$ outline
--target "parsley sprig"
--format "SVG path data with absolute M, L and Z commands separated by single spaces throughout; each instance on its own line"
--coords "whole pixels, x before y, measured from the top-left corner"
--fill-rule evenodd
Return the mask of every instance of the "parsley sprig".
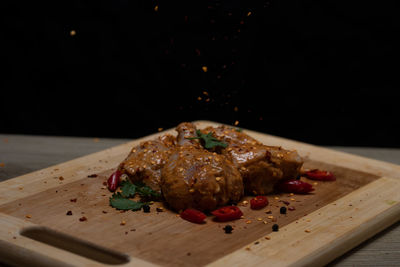
M 134 183 L 134 184 L 127 180 L 121 184 L 121 192 L 114 193 L 109 200 L 110 205 L 115 208 L 119 210 L 131 210 L 136 211 L 141 209 L 145 205 L 149 203 L 141 201 L 134 201 L 130 199 L 134 197 L 137 193 L 142 199 L 140 200 L 145 200 L 156 199 L 160 197 L 160 194 L 152 189 L 148 186 L 141 182 Z
M 228 146 L 226 143 L 222 142 L 216 138 L 212 135 L 212 132 L 206 133 L 208 134 L 204 134 L 199 130 L 196 131 L 197 137 L 192 137 L 186 138 L 191 140 L 195 139 L 199 139 L 203 141 L 204 142 L 203 146 L 207 149 L 211 149 L 218 146 L 225 148 Z

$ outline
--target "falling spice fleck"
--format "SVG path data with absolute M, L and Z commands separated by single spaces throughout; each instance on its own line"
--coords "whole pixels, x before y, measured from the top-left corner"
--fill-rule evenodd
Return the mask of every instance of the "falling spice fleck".
M 72 211 L 67 211 L 66 215 L 70 216 L 71 214 L 72 216 Z
M 5 163 L 1 162 L 0 165 L 0 167 L 4 167 L 5 165 Z
M 70 32 L 70 36 L 75 36 L 76 35 L 76 31 L 75 30 L 71 30 Z
M 247 16 L 250 16 L 252 13 L 250 10 L 247 14 Z
M 164 131 L 162 130 L 164 129 L 160 127 L 159 129 L 158 127 L 158 132 Z
M 87 221 L 87 219 L 84 215 L 83 217 L 79 218 L 79 221 L 84 222 L 82 221 Z
M 203 72 L 207 72 L 208 70 L 207 66 L 202 66 L 202 68 Z
M 154 11 L 157 12 L 159 8 L 157 4 L 154 8 Z
M 199 96 L 198 98 L 197 96 L 197 100 L 201 101 L 202 99 L 203 98 Z
M 234 123 L 235 127 L 236 126 L 240 123 L 239 122 L 237 119 Z

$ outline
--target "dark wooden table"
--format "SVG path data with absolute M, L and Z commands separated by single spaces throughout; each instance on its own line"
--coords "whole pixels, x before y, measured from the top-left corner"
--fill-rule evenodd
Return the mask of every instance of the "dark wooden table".
M 14 135 L 6 134 L 0 134 L 0 181 L 2 181 L 56 164 L 111 147 L 129 141 L 126 139 L 116 139 L 65 137 Z M 350 251 L 330 264 L 330 266 L 400 266 L 400 221 L 394 225 Z M 400 149 L 343 147 L 330 147 L 333 149 L 385 161 L 391 162 L 400 165 Z

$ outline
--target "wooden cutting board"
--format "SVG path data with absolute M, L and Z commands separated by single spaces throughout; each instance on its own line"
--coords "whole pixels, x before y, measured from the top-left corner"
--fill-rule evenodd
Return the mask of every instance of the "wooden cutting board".
M 233 233 L 225 235 L 223 228 L 227 223 L 214 222 L 210 216 L 204 225 L 193 224 L 183 220 L 167 209 L 163 212 L 156 212 L 156 207 L 162 207 L 162 203 L 157 202 L 152 205 L 150 213 L 138 212 L 120 212 L 108 206 L 108 201 L 111 194 L 105 187 L 103 183 L 134 146 L 144 140 L 152 139 L 166 132 L 175 133 L 172 129 L 22 176 L 0 183 L 0 258 L 6 262 L 19 265 L 60 266 L 108 266 L 112 265 L 133 266 L 249 266 L 272 264 L 276 266 L 317 266 L 324 265 L 400 219 L 400 166 L 247 130 L 245 132 L 263 143 L 297 150 L 305 159 L 305 167 L 322 169 L 331 171 L 338 177 L 336 182 L 322 182 L 308 181 L 317 189 L 312 194 L 302 195 L 278 194 L 268 196 L 270 204 L 264 209 L 255 211 L 240 203 L 245 218 L 228 223 L 234 227 Z M 219 125 L 208 121 L 196 121 L 196 125 L 200 128 Z M 281 206 L 296 208 L 284 215 L 278 212 Z M 272 232 L 272 224 L 279 224 L 279 232 Z M 66 215 L 69 210 L 73 215 Z M 87 220 L 81 221 L 84 216 Z

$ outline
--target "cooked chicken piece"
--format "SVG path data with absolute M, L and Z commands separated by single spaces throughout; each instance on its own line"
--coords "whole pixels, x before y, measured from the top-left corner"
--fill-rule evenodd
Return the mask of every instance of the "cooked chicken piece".
M 187 139 L 190 138 L 197 137 L 196 130 L 197 132 L 197 130 L 194 124 L 187 122 L 182 122 L 184 123 L 180 123 L 176 128 L 177 133 L 178 132 L 177 140 L 177 144 L 181 146 L 193 146 L 197 148 L 201 148 L 201 145 L 198 139 Z
M 279 147 L 266 146 L 249 136 L 232 128 L 224 126 L 214 128 L 210 127 L 201 130 L 204 133 L 212 132 L 215 137 L 228 144 L 227 148 L 221 150 L 221 153 L 227 157 L 239 170 L 243 178 L 245 191 L 251 194 L 258 194 L 263 195 L 272 192 L 276 183 L 280 180 L 294 178 L 298 176 L 301 167 L 303 163 L 296 151 L 291 151 L 285 150 Z
M 211 211 L 220 206 L 228 204 L 230 201 L 234 202 L 238 202 L 243 195 L 243 183 L 241 175 L 234 165 L 223 156 L 194 146 L 181 146 L 180 149 L 176 149 L 171 155 L 168 161 L 162 170 L 161 185 L 162 192 L 165 199 L 172 209 L 179 211 L 188 208 L 193 208 L 204 211 Z
M 132 182 L 143 182 L 154 190 L 160 193 L 160 188 L 161 170 L 170 156 L 171 152 L 176 146 L 176 139 L 174 136 L 166 134 L 154 140 L 144 142 L 133 148 L 128 156 L 119 166 L 119 170 L 123 173 L 127 174 Z
M 232 163 L 223 156 L 206 150 L 201 146 L 198 139 L 191 140 L 186 138 L 196 137 L 196 127 L 190 123 L 182 123 L 177 126 L 178 135 L 177 140 L 179 146 L 171 155 L 167 163 L 162 170 L 161 188 L 165 199 L 173 209 L 178 211 L 190 207 L 202 210 L 210 211 L 221 205 L 226 205 L 229 201 L 238 202 L 243 195 L 243 183 L 242 178 L 239 172 Z

